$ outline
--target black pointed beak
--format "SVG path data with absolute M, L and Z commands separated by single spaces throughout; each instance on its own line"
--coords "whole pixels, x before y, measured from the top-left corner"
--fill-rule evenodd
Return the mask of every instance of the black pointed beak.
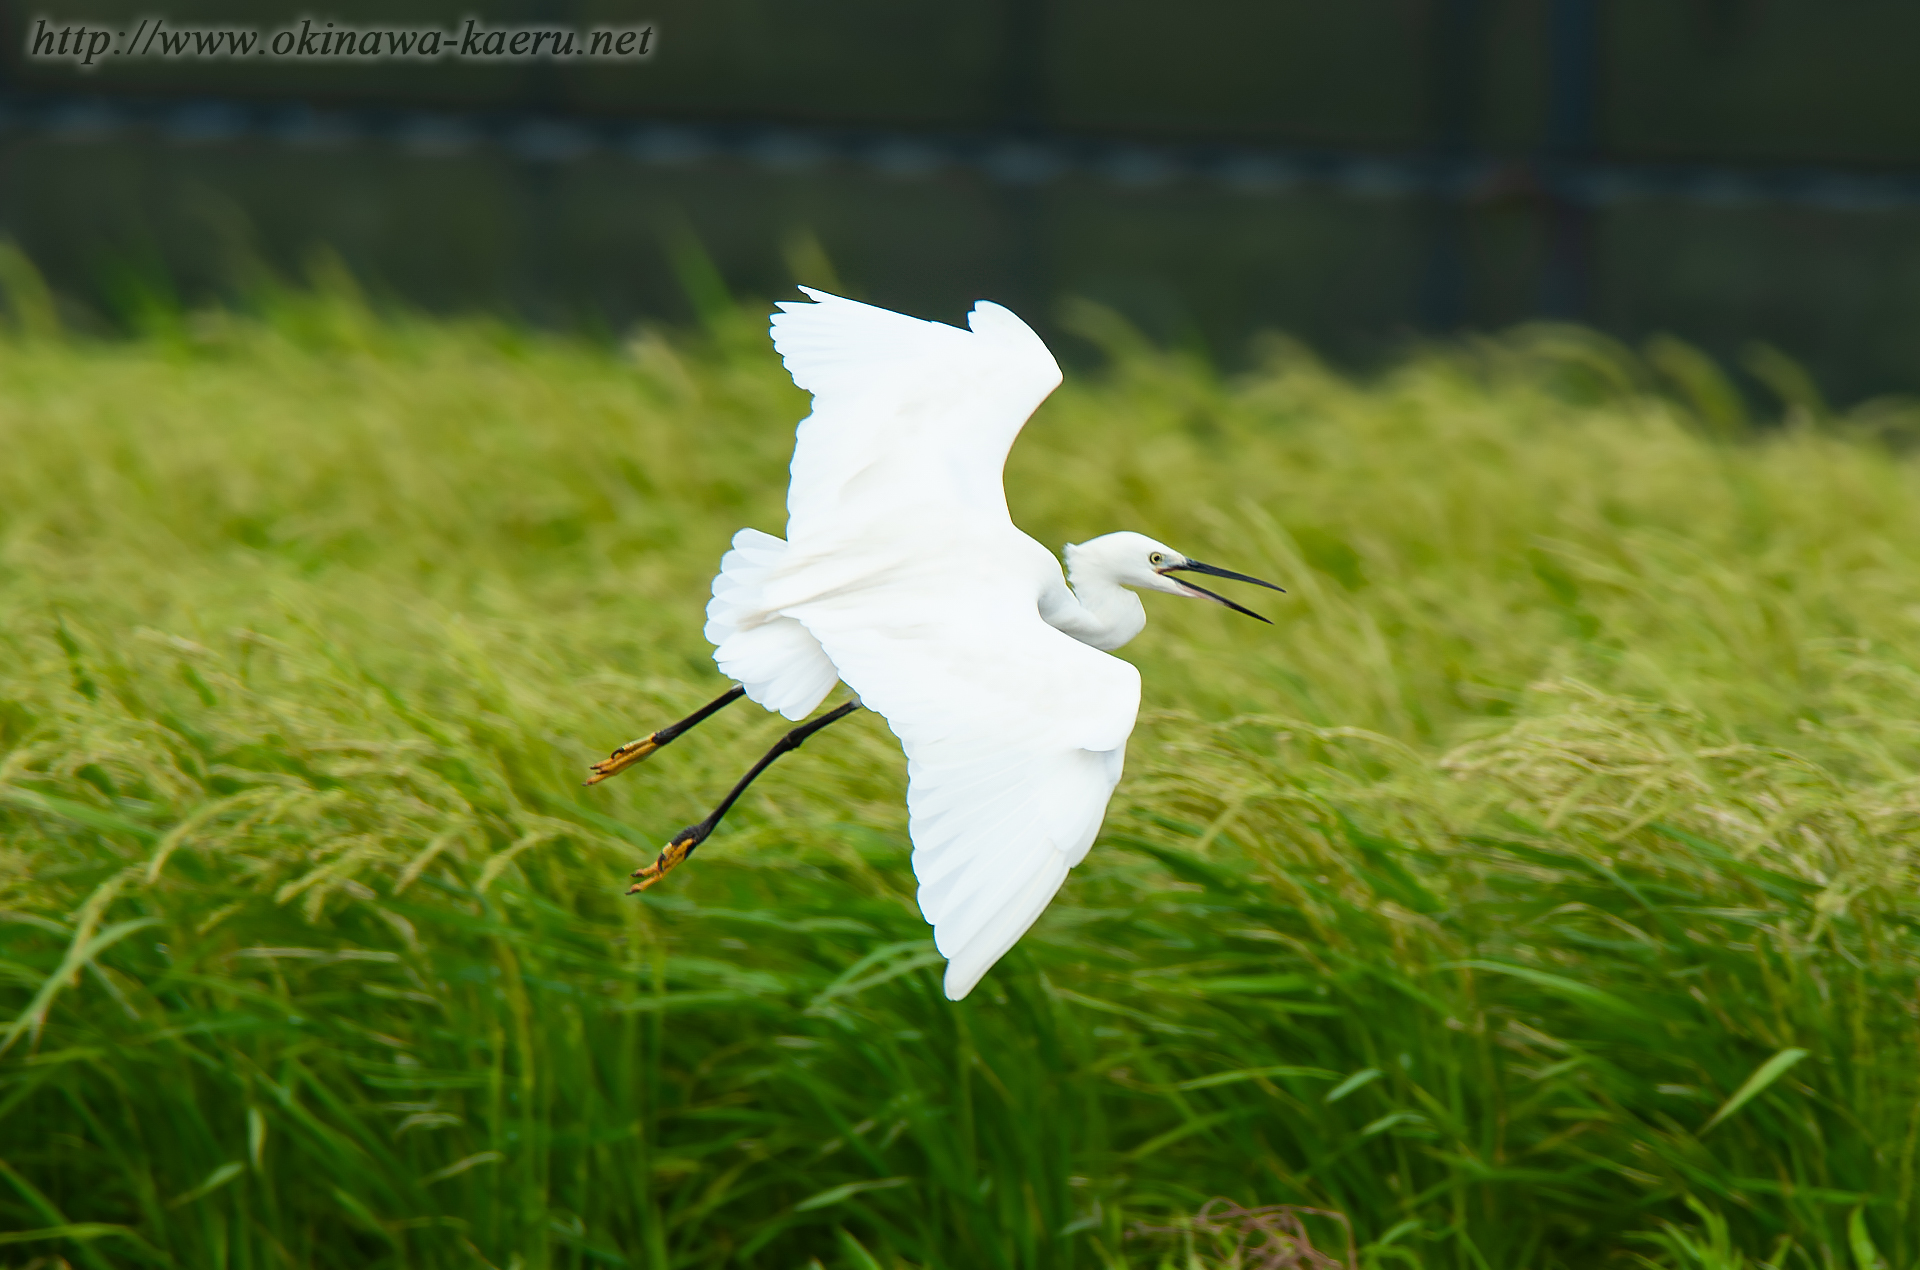
M 1181 564 L 1173 565 L 1157 570 L 1162 576 L 1184 571 L 1195 572 L 1258 585 L 1284 593 L 1284 588 L 1258 578 L 1220 568 L 1190 559 Z M 1207 598 L 1228 608 L 1271 625 L 1269 619 L 1223 596 L 1182 579 L 1173 579 L 1184 589 L 1198 596 Z

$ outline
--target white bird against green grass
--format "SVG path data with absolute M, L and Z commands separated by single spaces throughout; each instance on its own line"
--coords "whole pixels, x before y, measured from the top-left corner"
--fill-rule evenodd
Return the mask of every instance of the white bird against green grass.
M 634 892 L 655 884 L 703 842 L 755 776 L 817 731 L 863 706 L 885 717 L 908 757 L 910 833 L 920 906 L 946 959 L 945 994 L 960 1000 L 1032 925 L 1093 842 L 1118 779 L 1141 696 L 1138 670 L 1109 654 L 1143 630 L 1146 612 L 1134 589 L 1206 598 L 1263 621 L 1267 619 L 1173 574 L 1202 574 L 1282 588 L 1194 560 L 1140 533 L 1117 532 L 1065 547 L 1066 575 L 1051 552 L 1011 523 L 1002 485 L 1003 463 L 1022 424 L 1063 378 L 1041 338 L 1004 307 L 981 301 L 962 330 L 803 288 L 813 303 L 783 302 L 771 321 L 772 338 L 796 384 L 813 394 L 813 412 L 798 425 L 784 540 L 748 527 L 737 533 L 714 581 L 705 632 L 719 668 L 738 685 L 688 718 L 621 747 L 592 769 L 591 785 L 636 763 L 743 695 L 798 722 L 844 680 L 858 698 L 790 732 L 744 776 L 707 819 L 676 834 L 653 864 L 635 871 Z

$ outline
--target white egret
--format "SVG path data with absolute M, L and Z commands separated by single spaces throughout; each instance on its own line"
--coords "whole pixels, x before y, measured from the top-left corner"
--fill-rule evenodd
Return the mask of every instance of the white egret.
M 739 685 L 691 716 L 618 749 L 595 766 L 590 785 L 632 765 L 743 695 L 798 722 L 844 680 L 859 698 L 791 731 L 747 773 L 707 819 L 677 833 L 629 892 L 651 886 L 694 851 L 758 773 L 820 729 L 863 705 L 885 717 L 908 757 L 910 834 L 920 907 L 947 962 L 946 996 L 960 1000 L 1030 927 L 1092 844 L 1117 781 L 1141 696 L 1138 670 L 1109 653 L 1142 631 L 1146 613 L 1136 590 L 1206 598 L 1263 621 L 1268 620 L 1173 574 L 1206 574 L 1282 589 L 1196 560 L 1139 533 L 1116 532 L 1065 548 L 1066 576 L 1050 551 L 1012 525 L 1001 484 L 1004 461 L 1024 421 L 1063 378 L 1042 340 L 1009 310 L 985 301 L 975 305 L 965 330 L 802 288 L 811 301 L 779 304 L 771 336 L 796 384 L 813 394 L 813 412 L 797 426 L 785 540 L 748 527 L 737 533 L 714 581 L 705 632 L 719 668 Z

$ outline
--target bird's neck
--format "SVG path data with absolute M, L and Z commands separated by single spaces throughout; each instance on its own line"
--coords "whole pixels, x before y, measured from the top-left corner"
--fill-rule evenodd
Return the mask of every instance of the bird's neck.
M 1119 648 L 1140 633 L 1146 622 L 1144 607 L 1138 595 L 1101 573 L 1074 572 L 1070 577 L 1071 593 L 1049 611 L 1043 609 L 1043 617 L 1056 628 L 1090 646 L 1106 652 Z

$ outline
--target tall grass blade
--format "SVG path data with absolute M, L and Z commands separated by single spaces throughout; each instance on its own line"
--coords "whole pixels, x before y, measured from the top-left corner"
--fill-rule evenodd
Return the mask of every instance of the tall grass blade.
M 1781 1076 L 1809 1055 L 1810 1051 L 1795 1046 L 1780 1051 L 1758 1067 L 1746 1081 L 1720 1107 L 1701 1130 L 1703 1134 L 1728 1118 L 1771 1085 Z

